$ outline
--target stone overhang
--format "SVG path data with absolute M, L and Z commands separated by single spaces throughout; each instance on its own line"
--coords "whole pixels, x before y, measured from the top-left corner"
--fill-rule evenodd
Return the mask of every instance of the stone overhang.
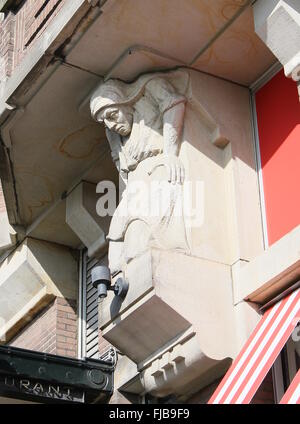
M 15 249 L 0 266 L 0 317 L 1 321 L 0 330 L 0 339 L 2 343 L 6 343 L 42 309 L 55 297 L 63 297 L 67 299 L 77 299 L 78 275 L 78 269 L 76 257 L 69 248 L 47 242 L 27 238 L 20 246 Z

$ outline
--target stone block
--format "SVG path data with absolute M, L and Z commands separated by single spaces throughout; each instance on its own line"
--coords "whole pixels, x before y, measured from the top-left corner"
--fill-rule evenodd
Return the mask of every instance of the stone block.
M 23 326 L 28 323 L 31 319 L 55 297 L 62 297 L 70 299 L 77 299 L 78 281 L 77 262 L 69 249 L 55 244 L 28 238 L 0 265 L 0 314 L 3 324 L 0 330 L 0 339 L 7 341 Z
M 295 282 L 300 279 L 300 225 L 279 240 L 268 249 L 247 264 L 242 265 L 239 270 L 235 270 L 234 289 L 234 300 L 235 304 L 245 300 L 260 304 L 265 303 L 290 286 Z
M 296 81 L 300 81 L 300 4 L 298 0 L 259 0 L 254 5 L 255 31 L 278 59 L 284 67 L 286 76 L 292 77 Z
M 137 365 L 136 374 L 128 381 L 123 383 L 122 389 L 134 393 L 142 393 L 146 385 L 148 390 L 164 395 L 170 390 L 170 384 L 175 377 L 179 392 L 185 384 L 189 386 L 191 381 L 201 376 L 205 376 L 204 381 L 209 381 L 210 376 L 215 376 L 214 369 L 227 358 L 233 358 L 237 351 L 235 319 L 231 289 L 231 275 L 229 266 L 189 256 L 181 253 L 151 249 L 143 255 L 129 262 L 125 275 L 129 283 L 129 293 L 123 302 L 115 297 L 113 292 L 109 292 L 108 297 L 99 303 L 99 322 L 102 332 L 102 336 L 106 339 Z M 178 372 L 183 378 L 177 379 Z M 189 367 L 188 363 L 195 364 Z M 146 382 L 142 379 L 147 376 Z

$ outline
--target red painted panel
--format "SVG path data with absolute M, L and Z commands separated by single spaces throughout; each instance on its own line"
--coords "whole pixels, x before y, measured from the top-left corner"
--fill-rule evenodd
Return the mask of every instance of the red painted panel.
M 272 244 L 300 224 L 300 106 L 296 83 L 290 79 L 286 78 L 282 70 L 257 92 L 256 97 L 257 118 L 264 190 L 265 196 L 267 225 L 269 244 Z

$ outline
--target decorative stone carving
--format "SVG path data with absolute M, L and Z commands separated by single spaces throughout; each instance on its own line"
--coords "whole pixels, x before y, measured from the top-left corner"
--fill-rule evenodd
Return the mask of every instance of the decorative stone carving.
M 99 325 L 103 337 L 136 364 L 121 372 L 117 386 L 135 393 L 151 392 L 159 396 L 175 393 L 182 394 L 191 383 L 196 381 L 206 385 L 224 371 L 249 334 L 248 328 L 238 327 L 239 341 L 235 321 L 239 322 L 240 312 L 235 313 L 233 302 L 231 265 L 241 258 L 248 261 L 262 246 L 261 224 L 254 156 L 251 141 L 251 118 L 249 106 L 249 94 L 247 89 L 192 70 L 181 69 L 173 72 L 143 75 L 132 84 L 111 80 L 101 84 L 95 91 L 90 102 L 92 115 L 96 121 L 105 124 L 114 162 L 119 170 L 124 187 L 122 199 L 112 219 L 109 234 L 109 263 L 114 281 L 120 271 L 129 283 L 129 290 L 123 302 L 111 292 L 99 304 Z M 156 203 L 162 196 L 167 199 L 158 216 L 144 216 L 140 209 L 135 215 L 139 203 Z M 189 208 L 182 210 L 186 205 L 185 191 L 189 184 L 193 186 L 191 204 L 197 213 L 203 209 L 203 216 L 196 225 L 189 221 Z M 145 191 L 135 192 L 131 190 L 137 182 L 142 182 Z M 197 182 L 203 191 L 197 203 Z M 154 191 L 147 190 L 155 182 Z M 132 207 L 127 214 L 126 205 Z M 249 226 L 249 209 L 252 218 Z
M 300 97 L 300 90 L 299 86 L 300 80 L 300 2 L 297 0 L 258 0 L 254 5 L 255 31 L 264 42 L 283 65 L 287 77 L 291 77 L 297 84 Z
M 188 83 L 188 73 L 178 71 L 167 78 L 159 74 L 153 74 L 140 77 L 136 83 L 127 84 L 117 80 L 110 80 L 100 85 L 93 95 L 90 103 L 92 116 L 96 121 L 105 123 L 107 137 L 110 145 L 113 159 L 126 186 L 119 205 L 112 219 L 108 236 L 110 242 L 109 253 L 109 265 L 113 276 L 123 271 L 126 265 L 133 259 L 142 254 L 151 247 L 189 251 L 183 214 L 182 197 L 182 186 L 185 176 L 185 169 L 178 156 L 180 148 L 186 101 L 185 91 Z M 155 204 L 157 209 L 152 209 Z

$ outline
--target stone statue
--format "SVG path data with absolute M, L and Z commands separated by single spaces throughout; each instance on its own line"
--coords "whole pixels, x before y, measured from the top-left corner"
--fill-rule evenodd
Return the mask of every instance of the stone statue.
M 149 248 L 189 251 L 182 209 L 182 189 L 185 178 L 185 170 L 179 156 L 186 103 L 184 89 L 175 88 L 187 86 L 188 74 L 178 71 L 173 73 L 144 75 L 131 85 L 114 79 L 100 84 L 92 96 L 90 104 L 92 116 L 97 122 L 104 124 L 113 159 L 125 184 L 125 189 L 118 207 L 112 219 L 108 236 L 109 243 L 109 265 L 113 276 L 124 271 L 124 267 L 132 260 L 142 254 Z M 142 213 L 136 205 L 157 205 L 162 200 L 164 205 L 154 211 Z M 142 190 L 137 190 L 138 183 L 142 183 Z

